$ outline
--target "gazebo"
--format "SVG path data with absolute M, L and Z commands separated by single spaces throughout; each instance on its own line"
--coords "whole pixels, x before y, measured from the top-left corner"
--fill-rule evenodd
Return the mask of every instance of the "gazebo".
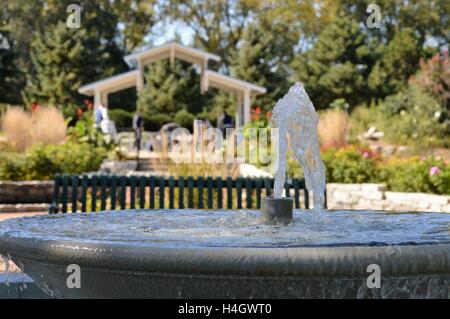
M 200 66 L 200 86 L 202 94 L 207 91 L 212 87 L 235 94 L 236 100 L 236 126 L 239 127 L 250 122 L 251 106 L 251 99 L 256 95 L 266 93 L 266 88 L 207 69 L 209 60 L 220 62 L 221 58 L 217 55 L 205 52 L 201 50 L 171 42 L 157 47 L 150 48 L 125 56 L 124 60 L 133 70 L 91 83 L 84 85 L 78 89 L 79 93 L 90 96 L 94 96 L 94 108 L 96 108 L 101 104 L 108 105 L 108 95 L 115 92 L 135 86 L 138 92 L 144 88 L 144 65 L 164 59 L 169 59 L 171 63 L 178 59 Z

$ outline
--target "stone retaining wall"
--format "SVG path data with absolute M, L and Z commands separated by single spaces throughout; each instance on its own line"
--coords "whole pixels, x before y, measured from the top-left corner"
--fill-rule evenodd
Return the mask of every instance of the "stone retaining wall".
M 387 191 L 385 184 L 345 184 L 329 183 L 327 186 L 327 200 L 328 208 L 333 209 L 362 209 L 385 210 L 400 210 L 423 211 L 446 212 L 450 213 L 450 196 L 421 193 L 407 193 Z
M 54 183 L 53 181 L 0 181 L 0 204 L 37 203 L 51 203 L 53 191 L 53 187 Z

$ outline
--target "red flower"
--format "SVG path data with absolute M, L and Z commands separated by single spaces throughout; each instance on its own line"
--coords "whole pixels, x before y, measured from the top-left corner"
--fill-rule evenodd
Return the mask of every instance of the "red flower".
M 34 111 L 38 109 L 39 108 L 39 104 L 37 103 L 32 103 L 31 106 L 31 110 Z
M 78 118 L 81 118 L 83 114 L 83 110 L 82 108 L 78 106 L 76 109 L 76 114 Z

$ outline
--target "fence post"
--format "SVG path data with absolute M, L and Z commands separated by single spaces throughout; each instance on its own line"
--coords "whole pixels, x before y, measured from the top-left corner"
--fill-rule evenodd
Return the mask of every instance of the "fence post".
M 71 185 L 72 189 L 72 213 L 78 212 L 77 211 L 78 192 L 78 175 L 73 175 L 72 177 L 72 181 Z
M 59 207 L 59 190 L 61 182 L 61 178 L 59 174 L 56 174 L 54 180 L 53 198 L 52 203 L 49 207 L 49 212 L 50 214 L 54 214 L 58 213 Z

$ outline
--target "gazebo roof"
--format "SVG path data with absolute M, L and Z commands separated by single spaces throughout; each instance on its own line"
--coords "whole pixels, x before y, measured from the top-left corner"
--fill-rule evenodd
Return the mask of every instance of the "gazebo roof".
M 131 87 L 135 86 L 136 82 L 139 78 L 140 74 L 139 70 L 133 70 L 131 71 L 125 72 L 111 77 L 93 82 L 83 86 L 78 89 L 79 93 L 91 96 L 95 94 L 95 90 L 98 90 L 106 92 L 111 93 Z
M 150 63 L 161 59 L 168 58 L 176 58 L 191 63 L 197 64 L 201 64 L 210 60 L 219 62 L 221 59 L 220 57 L 214 54 L 208 53 L 201 50 L 186 46 L 178 44 L 178 43 L 171 42 L 161 46 L 150 48 L 145 49 L 139 52 L 128 55 L 123 58 L 128 65 L 132 64 L 132 60 L 137 60 L 144 64 Z
M 234 78 L 208 69 L 208 64 L 209 60 L 218 61 L 222 60 L 219 56 L 197 49 L 172 42 L 160 46 L 147 49 L 125 56 L 124 60 L 130 67 L 136 69 L 88 84 L 84 85 L 78 89 L 79 93 L 87 95 L 94 96 L 94 107 L 108 104 L 108 95 L 114 92 L 135 86 L 138 92 L 144 88 L 144 65 L 168 58 L 172 64 L 176 58 L 191 63 L 196 64 L 200 66 L 200 89 L 202 94 L 211 87 L 219 89 L 236 94 L 237 101 L 236 116 L 236 125 L 239 126 L 251 121 L 251 97 L 260 94 L 266 93 L 266 88 L 252 83 Z
M 205 70 L 205 77 L 206 87 L 214 87 L 226 91 L 234 93 L 242 93 L 248 91 L 254 95 L 266 93 L 266 88 L 256 85 L 246 81 L 241 80 L 225 75 L 219 73 L 211 70 Z

